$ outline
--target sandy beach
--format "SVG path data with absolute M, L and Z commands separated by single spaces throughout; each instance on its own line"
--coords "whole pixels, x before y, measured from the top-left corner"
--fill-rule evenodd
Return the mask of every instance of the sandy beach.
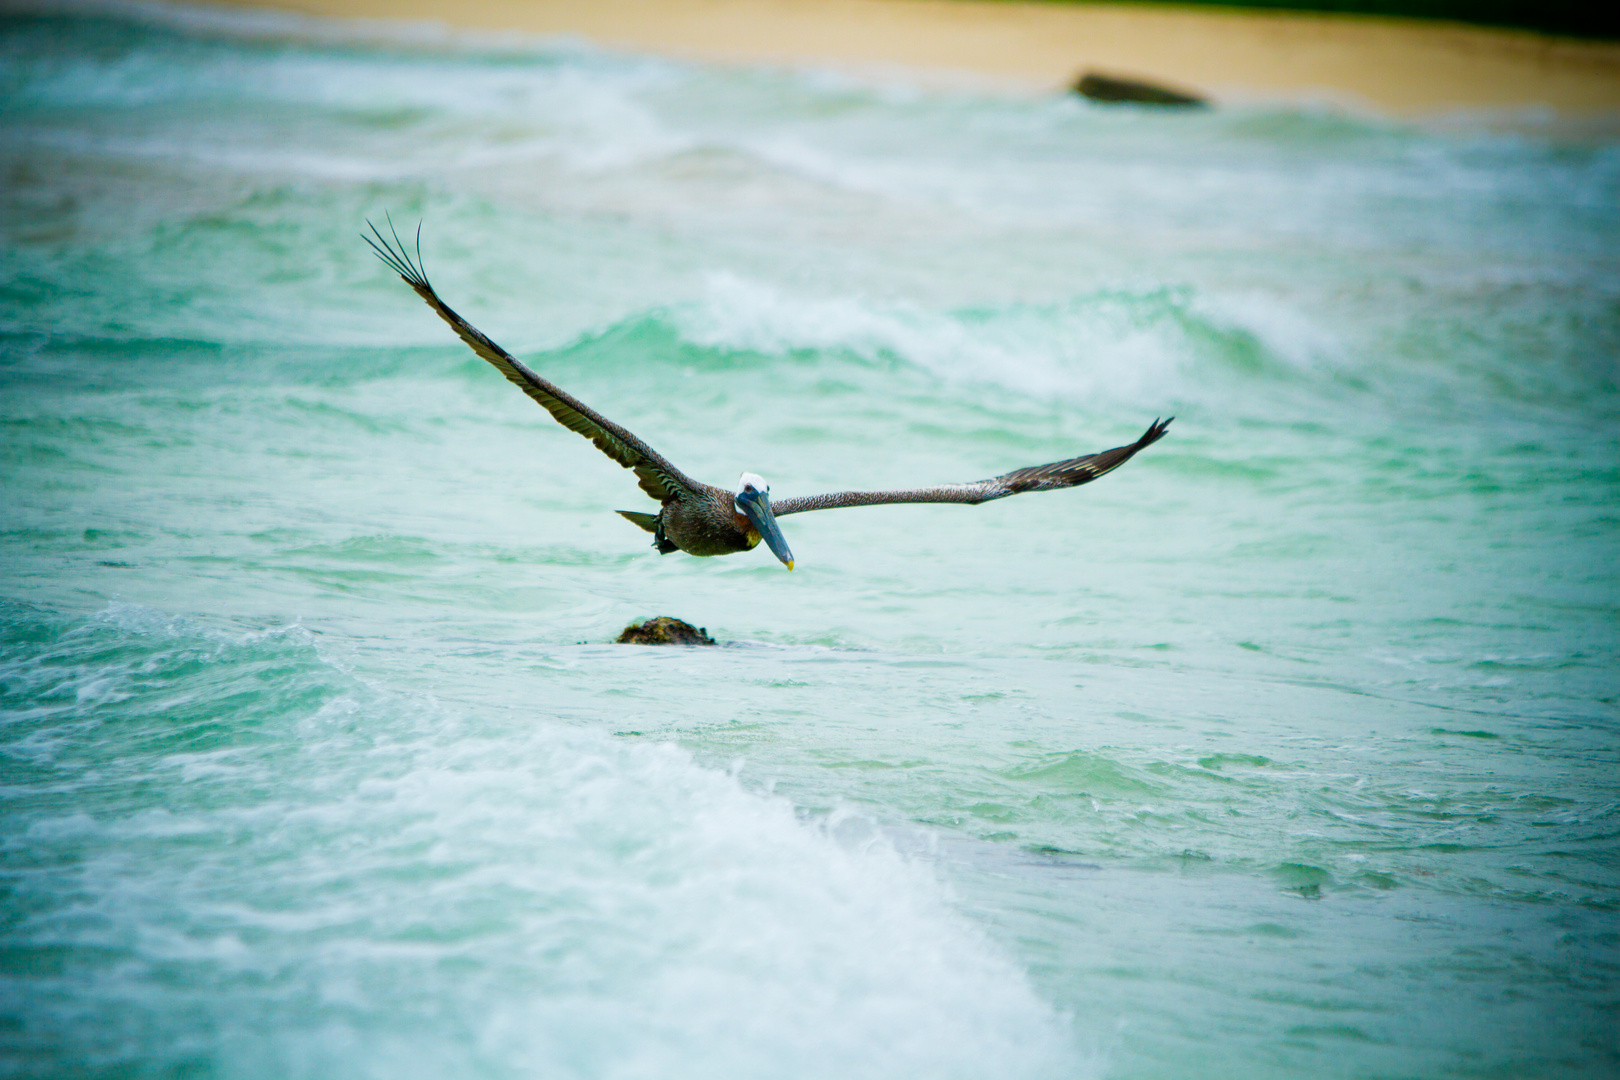
M 946 79 L 968 77 L 1043 91 L 1068 85 L 1083 69 L 1147 78 L 1232 101 L 1320 100 L 1410 117 L 1461 111 L 1555 110 L 1566 116 L 1620 111 L 1620 43 L 1557 38 L 1529 32 L 1356 16 L 1103 4 L 1081 6 L 969 0 L 291 0 L 210 0 L 217 4 L 278 9 L 320 16 L 436 22 L 460 30 L 579 35 L 604 45 L 709 61 L 814 64 L 866 71 L 898 68 Z

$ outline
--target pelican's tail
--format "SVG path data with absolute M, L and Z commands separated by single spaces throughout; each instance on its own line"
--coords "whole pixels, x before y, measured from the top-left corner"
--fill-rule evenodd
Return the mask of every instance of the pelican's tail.
M 680 549 L 664 535 L 659 515 L 628 511 L 616 511 L 623 517 L 647 531 L 654 533 L 654 545 L 661 554 L 668 554 Z
M 647 531 L 656 533 L 658 528 L 658 520 L 657 515 L 630 511 L 616 511 L 623 517 Z

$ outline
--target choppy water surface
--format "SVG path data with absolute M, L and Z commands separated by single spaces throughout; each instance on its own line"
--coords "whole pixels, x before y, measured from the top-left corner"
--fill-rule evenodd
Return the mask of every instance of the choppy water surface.
M 66 17 L 11 14 L 0 37 L 0 362 L 4 505 L 0 768 L 0 1073 L 17 1076 L 424 1077 L 992 1077 L 1607 1076 L 1620 1067 L 1620 781 L 1616 769 L 1620 444 L 1620 147 L 1452 126 L 1442 132 L 1287 108 L 1163 114 L 783 71 L 702 68 L 554 43 L 483 42 L 150 10 Z M 417 225 L 439 290 L 483 330 L 711 483 L 758 470 L 779 494 L 971 479 L 1128 441 L 1156 415 L 1177 415 L 1168 439 L 1094 487 L 979 506 L 864 509 L 785 519 L 798 571 L 768 557 L 659 557 L 613 509 L 651 509 L 632 479 L 478 362 L 358 240 L 364 218 Z M 627 622 L 659 613 L 705 625 L 727 648 L 668 652 L 608 644 Z

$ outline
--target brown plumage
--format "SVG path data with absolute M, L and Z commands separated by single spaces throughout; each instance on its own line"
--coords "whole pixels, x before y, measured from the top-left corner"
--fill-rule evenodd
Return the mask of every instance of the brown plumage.
M 846 492 L 772 500 L 771 507 L 776 516 L 832 508 L 903 503 L 957 503 L 973 505 L 1025 492 L 1049 490 L 1078 486 L 1096 479 L 1117 468 L 1137 452 L 1163 436 L 1173 417 L 1161 421 L 1156 419 L 1136 442 L 1097 453 L 1042 465 L 1023 468 L 992 478 L 969 483 L 940 485 L 928 488 L 872 492 Z
M 847 492 L 771 500 L 761 478 L 746 472 L 736 492 L 692 480 L 634 434 L 617 425 L 530 369 L 462 318 L 439 298 L 421 269 L 419 225 L 414 262 L 393 230 L 391 242 L 372 225 L 372 236 L 362 238 L 453 329 L 464 342 L 563 425 L 589 439 L 610 458 L 634 472 L 643 491 L 662 506 L 657 515 L 620 510 L 621 515 L 654 534 L 654 544 L 662 554 L 677 550 L 704 557 L 753 549 L 763 537 L 780 560 L 791 569 L 794 560 L 773 518 L 813 510 L 896 503 L 981 503 L 1020 493 L 1072 487 L 1087 483 L 1115 469 L 1140 450 L 1161 438 L 1172 418 L 1155 421 L 1133 444 L 1052 463 L 1019 469 L 982 481 L 894 491 Z

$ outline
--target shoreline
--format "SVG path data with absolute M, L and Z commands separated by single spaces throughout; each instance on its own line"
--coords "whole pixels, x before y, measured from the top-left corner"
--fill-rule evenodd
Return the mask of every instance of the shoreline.
M 280 11 L 320 17 L 406 23 L 437 23 L 456 31 L 513 32 L 536 36 L 579 35 L 603 46 L 697 61 L 822 66 L 862 72 L 902 71 L 929 79 L 988 81 L 1035 93 L 1067 88 L 1084 70 L 1145 79 L 1211 96 L 1216 102 L 1324 102 L 1401 117 L 1443 116 L 1449 113 L 1555 114 L 1599 120 L 1620 118 L 1620 43 L 1556 37 L 1525 31 L 1369 16 L 1104 3 L 1076 5 L 998 0 L 359 0 L 200 0 L 206 7 Z

